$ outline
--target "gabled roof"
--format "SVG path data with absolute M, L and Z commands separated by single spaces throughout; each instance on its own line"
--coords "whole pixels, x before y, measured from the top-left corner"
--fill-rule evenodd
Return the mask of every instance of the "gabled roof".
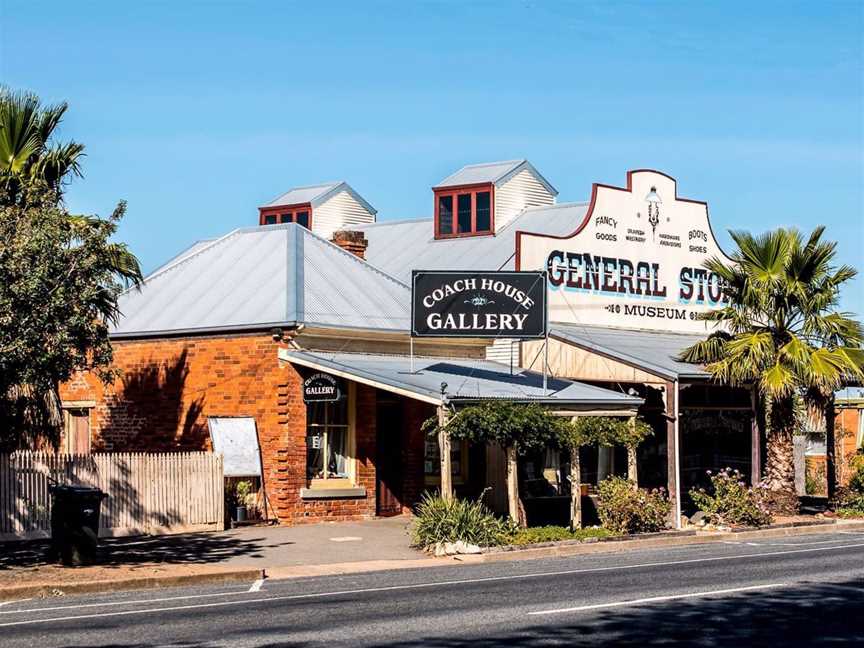
M 588 203 L 560 203 L 556 205 L 527 208 L 492 236 L 434 239 L 432 218 L 396 221 L 383 221 L 373 224 L 353 226 L 354 230 L 362 231 L 368 242 L 365 258 L 373 265 L 408 285 L 412 269 L 433 270 L 515 270 L 515 233 L 520 230 L 559 236 L 570 234 L 582 221 L 588 207 Z
M 187 254 L 147 277 L 140 291 L 133 288 L 121 294 L 118 305 L 123 317 L 111 331 L 112 337 L 136 337 L 184 333 L 262 329 L 302 324 L 359 329 L 408 330 L 410 315 L 410 292 L 409 288 L 350 253 L 295 224 L 288 224 L 238 229 Z
M 261 206 L 261 208 L 275 207 L 309 203 L 313 208 L 325 202 L 335 195 L 342 191 L 346 191 L 365 208 L 372 214 L 377 214 L 376 210 L 346 182 L 341 181 L 293 188 L 266 204 Z
M 682 379 L 703 379 L 711 376 L 702 366 L 677 360 L 680 353 L 697 342 L 705 339 L 706 335 L 661 332 L 575 324 L 550 323 L 549 333 L 550 337 L 575 344 L 580 347 L 606 356 L 665 379 L 673 380 Z
M 436 189 L 450 187 L 488 183 L 499 186 L 524 169 L 528 169 L 544 186 L 553 195 L 558 195 L 557 191 L 526 159 L 514 160 L 468 165 L 463 167 L 443 180 L 434 187 Z
M 524 370 L 512 374 L 509 366 L 486 360 L 468 359 L 414 357 L 412 372 L 410 357 L 405 355 L 384 355 L 349 353 L 334 353 L 279 349 L 280 359 L 317 370 L 321 370 L 382 389 L 434 404 L 451 403 L 466 403 L 492 399 L 505 399 L 520 402 L 535 402 L 570 409 L 585 409 L 609 411 L 635 410 L 642 402 L 640 398 L 602 388 L 558 378 L 549 378 L 544 392 L 542 374 Z

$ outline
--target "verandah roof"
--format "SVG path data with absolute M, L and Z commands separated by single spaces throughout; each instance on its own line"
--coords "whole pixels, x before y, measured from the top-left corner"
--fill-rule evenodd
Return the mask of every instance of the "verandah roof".
M 633 415 L 642 402 L 640 398 L 602 388 L 558 378 L 549 378 L 544 393 L 542 374 L 522 370 L 511 375 L 509 366 L 486 360 L 418 357 L 414 359 L 414 371 L 411 370 L 411 358 L 406 355 L 385 355 L 323 352 L 280 349 L 279 359 L 298 365 L 330 373 L 354 381 L 435 405 L 464 403 L 496 399 L 544 404 L 562 410 L 611 413 L 621 415 Z

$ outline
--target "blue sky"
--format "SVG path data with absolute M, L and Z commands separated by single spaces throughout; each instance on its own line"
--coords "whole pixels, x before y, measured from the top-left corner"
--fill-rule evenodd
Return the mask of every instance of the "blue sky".
M 707 200 L 721 244 L 729 249 L 728 229 L 827 225 L 828 236 L 839 241 L 839 259 L 864 271 L 864 65 L 862 61 L 862 3 L 602 2 L 253 3 L 233 2 L 0 2 L 0 80 L 14 87 L 31 89 L 50 101 L 67 100 L 71 107 L 62 134 L 87 144 L 86 177 L 70 186 L 67 202 L 76 210 L 107 215 L 119 198 L 129 201 L 128 215 L 120 233 L 150 270 L 193 241 L 257 222 L 257 207 L 291 186 L 345 178 L 379 210 L 379 219 L 427 216 L 432 209 L 430 186 L 465 163 L 526 157 L 560 190 L 559 200 L 586 200 L 593 181 L 622 185 L 627 168 L 652 167 L 678 178 L 680 195 Z M 864 314 L 864 280 L 858 280 L 843 296 L 843 307 Z

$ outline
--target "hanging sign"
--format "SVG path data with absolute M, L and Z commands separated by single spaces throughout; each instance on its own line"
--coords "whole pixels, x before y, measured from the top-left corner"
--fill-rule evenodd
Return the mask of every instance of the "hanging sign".
M 545 272 L 517 272 L 511 271 L 489 272 L 428 271 L 416 270 L 412 272 L 412 337 L 508 338 L 513 339 L 542 338 L 546 333 L 546 283 Z
M 316 373 L 305 380 L 303 384 L 303 398 L 305 403 L 338 401 L 341 397 L 338 379 L 328 374 L 322 373 Z

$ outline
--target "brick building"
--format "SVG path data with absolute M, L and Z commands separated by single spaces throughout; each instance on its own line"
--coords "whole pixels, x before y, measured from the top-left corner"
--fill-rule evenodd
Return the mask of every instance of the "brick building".
M 215 422 L 239 416 L 253 422 L 262 460 L 262 482 L 271 508 L 284 523 L 398 513 L 412 507 L 423 490 L 440 483 L 441 451 L 419 428 L 430 417 L 489 397 L 542 403 L 565 415 L 604 414 L 645 417 L 656 433 L 638 449 L 641 485 L 667 487 L 679 512 L 688 490 L 705 478 L 705 470 L 732 466 L 758 482 L 765 446 L 751 390 L 718 387 L 702 367 L 677 360 L 681 351 L 710 332 L 698 315 L 725 299 L 718 278 L 702 269 L 705 258 L 723 255 L 710 226 L 707 203 L 679 197 L 675 179 L 654 170 L 630 171 L 624 187 L 594 184 L 589 202 L 558 202 L 555 188 L 526 159 L 466 166 L 432 187 L 432 217 L 377 222 L 376 210 L 344 181 L 292 189 L 259 208 L 256 227 L 241 228 L 215 240 L 199 241 L 147 277 L 141 290 L 130 290 L 120 298 L 121 320 L 112 331 L 116 363 L 124 375 L 107 389 L 80 375 L 61 390 L 67 417 L 66 447 L 75 450 L 138 450 L 211 448 Z M 412 271 L 547 271 L 548 340 L 411 338 L 411 281 Z M 455 444 L 449 457 L 456 490 L 475 495 L 491 484 L 490 504 L 502 507 L 503 464 L 497 449 Z M 555 498 L 569 490 L 561 457 L 551 452 L 519 468 L 528 494 Z M 608 474 L 626 471 L 626 459 L 617 448 L 586 448 L 583 475 L 590 489 Z M 333 402 L 306 404 L 303 383 L 322 373 L 341 397 Z M 543 373 L 552 377 L 544 389 Z

